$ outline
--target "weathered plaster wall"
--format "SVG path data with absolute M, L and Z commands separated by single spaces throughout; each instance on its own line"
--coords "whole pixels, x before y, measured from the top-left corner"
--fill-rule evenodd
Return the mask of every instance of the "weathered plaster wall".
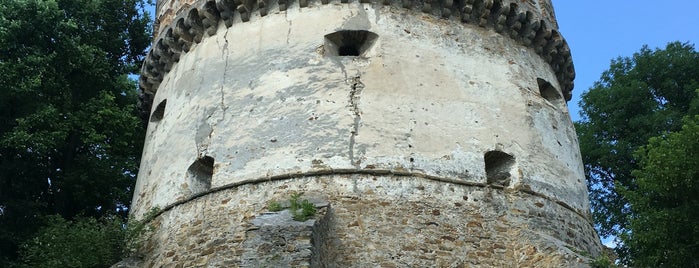
M 565 98 L 570 100 L 575 73 L 568 45 L 558 32 L 554 13 L 549 0 L 464 0 L 460 1 L 446 0 L 429 1 L 417 0 L 390 0 L 378 1 L 360 0 L 361 3 L 377 7 L 385 6 L 423 12 L 445 20 L 459 21 L 467 25 L 487 28 L 511 38 L 520 44 L 531 48 L 551 66 L 559 82 Z M 204 36 L 215 34 L 220 23 L 230 27 L 235 24 L 256 19 L 272 13 L 283 12 L 289 9 L 315 7 L 319 5 L 350 4 L 348 0 L 333 1 L 325 0 L 315 1 L 301 0 L 297 1 L 279 0 L 228 0 L 184 1 L 175 0 L 171 1 L 158 1 L 154 37 L 154 45 L 143 66 L 140 84 L 145 94 L 146 107 L 165 75 L 178 60 L 181 53 L 186 53 L 194 43 L 199 43 Z
M 573 82 L 562 78 L 559 63 L 541 55 L 548 48 L 528 45 L 522 40 L 498 30 L 392 6 L 352 3 L 311 4 L 305 8 L 294 8 L 293 1 L 290 8 L 265 14 L 253 13 L 247 22 L 228 25 L 223 21 L 194 39 L 181 51 L 151 52 L 150 60 L 160 59 L 160 64 L 146 63 L 142 82 L 145 91 L 154 94 L 151 118 L 132 210 L 137 217 L 154 207 L 165 210 L 155 220 L 159 226 L 144 250 L 149 266 L 244 266 L 248 228 L 264 211 L 265 202 L 298 191 L 327 200 L 329 205 L 324 226 L 308 236 L 322 237 L 324 245 L 315 247 L 329 266 L 451 266 L 468 265 L 499 266 L 559 266 L 582 265 L 579 252 L 599 253 L 601 247 L 592 227 L 577 139 L 564 101 Z M 359 57 L 339 56 L 325 35 L 344 30 L 363 30 L 377 34 L 373 43 Z M 494 182 L 487 173 L 488 152 L 499 152 L 514 157 L 512 164 L 496 171 L 506 175 Z M 527 1 L 532 14 L 555 26 L 549 1 Z M 170 28 L 162 28 L 170 11 L 178 8 L 180 2 L 160 2 L 162 37 Z

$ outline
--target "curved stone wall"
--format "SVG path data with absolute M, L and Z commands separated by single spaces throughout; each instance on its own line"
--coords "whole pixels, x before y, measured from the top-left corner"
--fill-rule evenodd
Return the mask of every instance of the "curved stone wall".
M 507 0 L 464 0 L 460 1 L 446 0 L 434 1 L 412 0 L 398 0 L 368 1 L 360 1 L 380 8 L 381 5 L 419 11 L 449 20 L 461 21 L 463 23 L 492 29 L 536 51 L 553 69 L 566 100 L 571 98 L 575 73 L 568 45 L 557 30 L 558 27 L 550 0 L 529 0 L 525 1 Z M 164 76 L 179 59 L 180 54 L 188 52 L 193 43 L 199 43 L 205 35 L 215 35 L 220 21 L 230 28 L 234 23 L 247 22 L 253 17 L 263 17 L 272 12 L 286 11 L 289 6 L 303 8 L 329 4 L 349 4 L 349 0 L 332 1 L 326 0 L 316 1 L 302 0 L 298 1 L 278 0 L 220 0 L 214 1 L 172 0 L 157 2 L 154 46 L 147 57 L 141 73 L 140 86 L 145 93 L 144 99 L 145 109 L 149 111 L 152 98 Z
M 322 265 L 311 262 L 311 267 L 587 267 L 586 263 L 579 255 L 582 251 L 597 256 L 600 248 L 594 229 L 577 215 L 549 200 L 519 192 L 510 192 L 491 188 L 442 183 L 418 178 L 385 175 L 372 177 L 347 175 L 316 176 L 244 185 L 203 196 L 166 211 L 154 223 L 157 231 L 145 247 L 149 253 L 140 267 L 283 267 L 269 259 L 258 258 L 258 265 L 246 265 L 246 252 L 270 252 L 271 257 L 293 255 L 301 245 L 312 240 L 316 245 L 312 254 L 323 253 Z M 323 199 L 331 204 L 324 216 L 329 223 L 324 229 L 321 237 L 297 237 L 276 241 L 276 249 L 265 244 L 255 247 L 246 242 L 257 230 L 253 223 L 264 209 L 268 200 L 287 198 L 290 192 L 303 192 L 312 199 Z M 309 267 L 308 263 L 301 261 L 292 263 L 291 267 Z
M 364 267 L 383 259 L 388 266 L 512 265 L 559 266 L 581 265 L 580 252 L 598 255 L 601 247 L 591 223 L 582 165 L 575 132 L 565 102 L 572 84 L 572 65 L 567 47 L 554 28 L 556 22 L 548 1 L 513 1 L 419 2 L 346 3 L 338 2 L 187 2 L 159 2 L 160 32 L 144 66 L 140 84 L 153 100 L 142 162 L 131 211 L 137 218 L 153 208 L 159 208 L 156 232 L 144 249 L 146 259 L 153 267 L 175 262 L 195 266 L 246 266 L 253 221 L 265 215 L 264 203 L 301 191 L 328 202 L 323 232 L 322 248 L 326 263 Z M 420 247 L 398 250 L 403 238 Z M 567 62 L 569 72 L 561 72 L 559 61 Z M 382 249 L 361 249 L 365 245 Z

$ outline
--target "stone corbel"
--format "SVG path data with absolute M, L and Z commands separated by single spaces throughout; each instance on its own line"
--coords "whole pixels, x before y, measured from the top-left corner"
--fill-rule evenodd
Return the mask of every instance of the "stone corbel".
M 174 63 L 175 62 L 179 62 L 179 59 L 183 49 L 182 50 L 181 44 L 177 42 L 177 38 L 175 38 L 174 34 L 173 29 L 168 26 L 165 30 L 165 34 L 161 37 L 164 43 L 164 45 L 168 46 L 173 55 L 172 58 Z
M 185 18 L 179 18 L 176 23 L 175 31 L 173 32 L 173 36 L 177 42 L 184 52 L 189 52 L 193 41 L 193 38 L 189 30 L 189 26 L 185 25 Z
M 250 20 L 250 18 L 252 10 L 252 5 L 254 0 L 236 0 L 236 5 L 237 3 L 236 10 L 240 13 L 241 17 L 242 22 L 246 22 Z
M 442 17 L 445 18 L 449 18 L 451 15 L 454 2 L 453 0 L 443 0 L 442 5 Z
M 216 6 L 218 10 L 220 15 L 220 19 L 224 21 L 226 27 L 231 27 L 233 23 L 235 6 L 235 1 L 233 0 L 216 0 Z
M 188 28 L 189 33 L 193 38 L 194 43 L 200 43 L 203 37 L 204 31 L 204 27 L 203 27 L 201 18 L 197 9 L 193 7 L 188 13 L 186 18 L 184 21 Z
M 504 32 L 507 27 L 507 18 L 510 12 L 510 6 L 508 5 L 502 5 L 501 0 L 496 3 L 498 4 L 498 8 L 493 12 L 491 12 L 491 16 L 492 22 L 491 22 L 496 32 L 500 33 Z
M 214 1 L 207 1 L 202 5 L 198 8 L 198 12 L 201 17 L 201 21 L 202 25 L 206 32 L 210 36 L 215 35 L 217 30 L 220 18 L 220 14 L 218 10 Z

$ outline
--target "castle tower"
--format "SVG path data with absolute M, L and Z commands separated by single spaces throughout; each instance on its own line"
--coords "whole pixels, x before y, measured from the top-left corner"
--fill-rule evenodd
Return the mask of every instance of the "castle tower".
M 572 94 L 574 71 L 568 46 L 559 33 L 550 0 L 386 0 L 382 1 L 312 0 L 161 0 L 157 2 L 154 45 L 144 64 L 140 82 L 150 109 L 147 136 L 131 214 L 139 219 L 155 208 L 157 212 L 151 223 L 155 228 L 141 248 L 143 266 L 170 267 L 517 267 L 560 267 L 585 266 L 585 256 L 599 256 L 602 247 L 592 225 L 577 138 L 566 105 Z M 291 197 L 300 195 L 319 210 L 308 221 L 292 221 L 289 209 L 270 213 L 269 203 L 277 202 L 284 208 Z

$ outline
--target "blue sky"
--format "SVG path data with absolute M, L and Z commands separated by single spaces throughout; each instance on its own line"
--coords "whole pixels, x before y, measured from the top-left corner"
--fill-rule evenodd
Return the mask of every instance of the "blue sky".
M 621 56 L 630 56 L 645 44 L 653 48 L 659 47 L 664 48 L 667 43 L 674 41 L 689 42 L 696 46 L 699 42 L 699 0 L 668 0 L 664 1 L 650 0 L 623 1 L 617 0 L 552 0 L 559 24 L 559 30 L 570 46 L 576 70 L 575 87 L 573 91 L 573 98 L 568 104 L 573 120 L 579 120 L 579 109 L 578 104 L 581 93 L 587 90 L 597 81 L 604 70 L 608 69 L 611 59 Z

